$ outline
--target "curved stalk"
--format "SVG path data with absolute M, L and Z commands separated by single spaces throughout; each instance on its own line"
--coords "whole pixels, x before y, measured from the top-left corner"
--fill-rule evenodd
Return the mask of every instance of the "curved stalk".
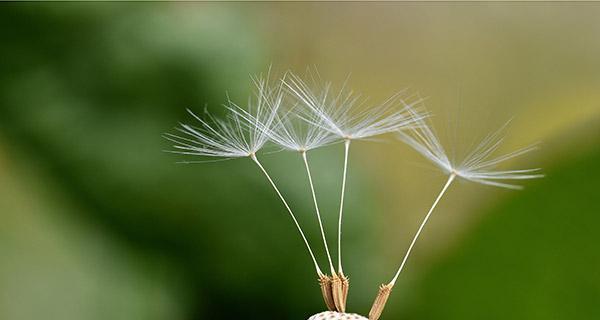
M 289 213 L 295 224 L 306 246 L 313 261 L 316 271 L 319 276 L 322 276 L 323 274 L 319 266 L 312 250 L 306 237 L 295 216 L 288 204 L 275 184 L 265 169 L 262 165 L 253 153 L 251 156 L 252 159 L 258 166 L 264 174 L 283 203 Z
M 433 211 L 444 194 L 457 175 L 453 172 L 449 177 L 446 183 L 439 194 L 422 222 L 411 243 L 396 274 L 392 280 L 389 285 L 393 286 L 400 274 L 403 269 L 408 258 L 418 238 L 424 227 L 428 221 Z
M 455 178 L 457 173 L 451 173 L 447 181 L 423 220 L 412 241 L 406 253 L 400 266 L 393 279 L 387 284 L 382 284 L 369 313 L 369 320 L 378 320 L 382 313 L 393 288 L 400 274 L 403 269 L 408 258 L 418 238 L 436 206 L 447 190 Z
M 322 221 L 318 204 L 315 191 L 311 173 L 308 162 L 306 151 L 301 152 L 305 166 L 308 177 L 312 195 L 316 213 L 318 220 L 322 238 L 326 252 L 329 264 L 332 274 L 335 274 L 335 271 L 327 242 Z
M 344 199 L 346 180 L 349 149 L 351 140 L 349 139 L 345 139 L 344 163 L 343 176 L 340 203 L 338 226 L 338 272 L 343 275 L 342 260 L 341 245 L 342 223 Z

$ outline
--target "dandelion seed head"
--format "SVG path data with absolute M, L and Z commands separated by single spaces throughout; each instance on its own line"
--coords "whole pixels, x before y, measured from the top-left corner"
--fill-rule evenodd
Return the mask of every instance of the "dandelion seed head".
M 329 144 L 339 139 L 329 131 L 320 126 L 314 125 L 298 119 L 292 115 L 284 115 L 282 116 L 277 116 L 271 129 L 269 135 L 270 139 L 275 143 L 285 149 L 303 152 L 318 148 Z
M 486 137 L 458 163 L 449 159 L 432 126 L 423 119 L 418 119 L 418 124 L 409 130 L 402 132 L 398 132 L 398 137 L 432 162 L 448 175 L 453 174 L 467 180 L 482 184 L 512 189 L 521 189 L 521 186 L 510 183 L 502 182 L 506 180 L 523 180 L 543 177 L 544 175 L 539 173 L 540 168 L 512 170 L 496 170 L 497 165 L 536 149 L 537 145 L 522 148 L 500 156 L 491 157 L 503 142 L 503 133 L 507 127 L 508 122 L 499 129 Z
M 255 88 L 255 92 L 244 108 L 229 99 L 224 106 L 228 112 L 226 118 L 217 118 L 206 110 L 201 118 L 190 110 L 187 110 L 197 122 L 195 125 L 183 124 L 175 129 L 180 134 L 165 134 L 165 138 L 175 143 L 173 153 L 210 157 L 235 158 L 252 156 L 262 148 L 269 139 L 269 134 L 263 129 L 272 126 L 277 111 L 282 101 L 281 91 L 274 90 L 268 86 L 268 76 L 265 78 L 258 76 L 252 78 Z
M 368 138 L 407 128 L 426 116 L 415 111 L 422 99 L 418 99 L 408 102 L 413 97 L 409 96 L 403 91 L 394 95 L 379 105 L 366 107 L 366 100 L 362 100 L 361 96 L 350 90 L 345 89 L 345 85 L 337 93 L 333 92 L 331 83 L 322 84 L 320 89 L 314 89 L 298 76 L 290 72 L 283 81 L 289 91 L 300 103 L 304 108 L 300 108 L 299 117 L 308 123 L 321 128 L 343 139 L 351 140 Z

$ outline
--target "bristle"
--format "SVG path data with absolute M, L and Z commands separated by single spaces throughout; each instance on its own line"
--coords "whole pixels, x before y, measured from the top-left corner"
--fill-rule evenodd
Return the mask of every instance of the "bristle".
M 369 320 L 378 320 L 380 317 L 385 307 L 385 306 L 394 285 L 388 284 L 381 285 L 377 296 L 376 297 L 371 309 L 369 313 Z

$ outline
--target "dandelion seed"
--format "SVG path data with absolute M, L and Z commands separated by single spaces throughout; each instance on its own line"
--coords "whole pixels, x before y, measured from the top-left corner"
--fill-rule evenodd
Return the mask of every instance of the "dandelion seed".
M 333 281 L 339 279 L 336 275 L 320 212 L 313 180 L 309 165 L 307 152 L 314 149 L 327 145 L 335 140 L 336 136 L 319 126 L 300 120 L 294 110 L 298 105 L 290 107 L 283 116 L 279 114 L 278 110 L 272 110 L 275 116 L 272 125 L 261 128 L 268 134 L 270 140 L 284 149 L 299 152 L 303 160 L 309 184 L 322 239 L 329 265 L 333 278 L 323 274 L 319 276 L 319 282 L 324 300 L 327 306 L 331 310 L 337 310 L 344 311 L 345 305 L 341 307 L 340 300 L 337 294 L 334 294 L 332 285 Z M 281 97 L 283 81 L 279 87 L 273 88 L 277 93 Z
M 276 112 L 272 126 L 263 128 L 268 134 L 270 140 L 284 149 L 295 151 L 300 153 L 304 163 L 310 187 L 316 214 L 318 221 L 324 246 L 332 274 L 336 273 L 335 272 L 326 238 L 321 216 L 308 160 L 307 152 L 314 149 L 324 146 L 334 141 L 336 137 L 323 128 L 301 120 L 296 117 L 297 115 L 293 110 L 298 106 L 294 106 L 288 109 L 285 114 L 280 115 Z M 283 92 L 281 87 L 282 83 L 279 87 L 275 89 L 279 93 Z
M 177 129 L 182 135 L 165 134 L 165 138 L 175 143 L 173 152 L 181 154 L 209 157 L 218 157 L 227 159 L 249 157 L 256 164 L 267 179 L 286 208 L 303 240 L 312 260 L 317 273 L 320 278 L 324 276 L 320 268 L 310 245 L 295 215 L 273 180 L 255 154 L 270 140 L 269 131 L 265 128 L 270 128 L 275 120 L 282 101 L 282 91 L 274 90 L 270 87 L 268 78 L 254 77 L 252 79 L 256 88 L 254 99 L 249 99 L 247 108 L 242 107 L 229 100 L 225 107 L 229 113 L 225 119 L 215 117 L 206 112 L 206 120 L 187 110 L 200 124 L 196 126 L 183 124 Z
M 493 152 L 497 150 L 503 140 L 502 134 L 508 123 L 495 132 L 489 135 L 465 157 L 463 161 L 457 164 L 450 160 L 432 128 L 421 118 L 418 124 L 407 132 L 399 132 L 398 137 L 431 161 L 449 175 L 447 180 L 419 227 L 409 246 L 405 255 L 393 279 L 387 285 L 382 285 L 369 315 L 369 320 L 375 320 L 379 318 L 392 289 L 404 267 L 416 242 L 433 211 L 456 177 L 478 183 L 512 189 L 521 189 L 521 186 L 506 183 L 501 180 L 517 180 L 541 178 L 543 174 L 536 174 L 541 169 L 502 170 L 493 169 L 499 164 L 508 160 L 524 154 L 535 149 L 535 146 L 523 148 L 495 158 L 490 158 Z
M 333 274 L 334 296 L 339 310 L 344 311 L 349 285 L 349 281 L 343 271 L 341 242 L 344 201 L 350 144 L 352 140 L 365 139 L 407 128 L 411 126 L 418 120 L 425 117 L 412 109 L 421 101 L 408 103 L 403 99 L 403 92 L 394 95 L 380 105 L 371 107 L 364 107 L 360 100 L 360 96 L 343 88 L 336 94 L 332 93 L 331 83 L 324 84 L 321 90 L 315 91 L 299 77 L 290 73 L 283 81 L 288 89 L 304 107 L 304 112 L 300 113 L 300 117 L 308 123 L 328 131 L 344 140 L 344 161 L 338 220 L 338 232 L 337 236 L 338 254 L 338 274 Z

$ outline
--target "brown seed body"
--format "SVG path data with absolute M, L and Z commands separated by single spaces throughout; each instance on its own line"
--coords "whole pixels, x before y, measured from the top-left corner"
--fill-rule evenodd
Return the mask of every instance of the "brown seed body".
M 333 296 L 334 303 L 337 311 L 344 312 L 345 312 L 345 304 L 344 302 L 342 281 L 340 277 L 336 274 L 332 274 L 334 275 L 331 278 L 331 288 Z
M 328 276 L 323 274 L 319 277 L 318 281 L 320 286 L 323 298 L 326 305 L 329 310 L 332 311 L 336 310 L 336 306 L 334 300 L 332 291 L 331 278 Z
M 342 290 L 342 304 L 344 308 L 344 312 L 346 306 L 347 298 L 349 290 L 349 278 L 342 273 L 341 272 L 339 276 L 341 280 Z
M 380 317 L 394 285 L 389 284 L 381 285 L 377 296 L 375 300 L 369 313 L 369 320 L 378 320 Z

